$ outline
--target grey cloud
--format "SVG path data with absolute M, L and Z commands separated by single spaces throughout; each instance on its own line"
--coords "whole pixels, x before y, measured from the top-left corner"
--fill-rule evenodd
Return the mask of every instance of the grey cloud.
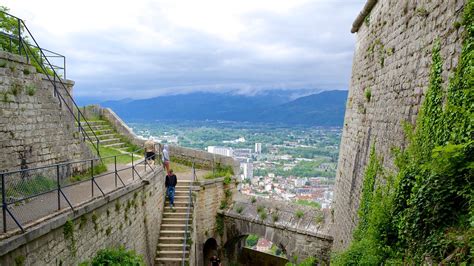
M 153 20 L 145 19 L 147 27 L 158 34 L 173 35 L 174 45 L 167 46 L 143 37 L 133 29 L 116 29 L 97 33 L 92 29 L 86 33 L 75 33 L 57 43 L 47 42 L 53 46 L 62 49 L 68 60 L 68 77 L 76 81 L 75 94 L 79 96 L 92 96 L 106 99 L 133 98 L 143 98 L 172 93 L 186 93 L 194 91 L 233 91 L 250 94 L 261 90 L 306 88 L 323 89 L 347 89 L 353 52 L 354 38 L 349 32 L 350 25 L 365 1 L 343 3 L 337 0 L 334 5 L 329 2 L 311 3 L 291 11 L 286 15 L 266 13 L 250 13 L 245 18 L 245 22 L 252 26 L 252 31 L 242 33 L 239 41 L 229 42 L 204 33 L 187 29 L 167 27 L 165 21 L 159 19 Z M 275 56 L 262 54 L 266 47 L 281 47 L 284 56 Z

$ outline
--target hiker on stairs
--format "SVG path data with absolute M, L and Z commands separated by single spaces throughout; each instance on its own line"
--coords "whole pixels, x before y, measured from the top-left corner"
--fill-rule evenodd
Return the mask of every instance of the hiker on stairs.
M 169 173 L 166 177 L 165 184 L 167 191 L 167 195 L 169 199 L 170 203 L 170 207 L 173 211 L 174 203 L 174 199 L 175 189 L 177 182 L 177 178 L 175 174 L 173 174 L 173 170 L 171 169 L 170 168 Z

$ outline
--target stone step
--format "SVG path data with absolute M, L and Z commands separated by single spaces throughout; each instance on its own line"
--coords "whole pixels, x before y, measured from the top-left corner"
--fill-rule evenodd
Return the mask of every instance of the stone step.
M 176 206 L 173 208 L 175 211 L 176 212 L 187 212 L 188 207 L 186 206 Z M 167 205 L 166 203 L 164 210 L 165 212 L 170 211 L 171 211 L 171 207 L 169 205 L 169 201 Z M 193 209 L 193 208 L 191 206 L 190 211 L 191 213 Z
M 160 265 L 173 266 L 177 266 L 182 265 L 182 258 L 156 258 L 155 261 L 155 265 Z M 187 262 L 190 260 L 187 258 L 184 260 Z
M 160 230 L 160 237 L 183 237 L 185 232 L 184 230 Z
M 177 258 L 181 259 L 183 256 L 183 250 L 173 251 L 175 250 L 169 250 L 171 251 L 166 250 L 164 251 L 158 251 L 157 253 L 157 257 L 160 258 Z M 184 251 L 186 255 L 187 258 L 189 251 Z
M 174 206 L 177 207 L 187 207 L 188 205 L 188 201 L 183 201 L 181 200 L 177 201 L 175 200 L 174 202 Z M 169 200 L 167 199 L 166 198 L 165 205 L 166 206 L 170 206 Z
M 87 123 L 81 120 L 81 125 L 86 126 L 87 126 L 87 124 L 88 122 L 88 124 L 92 126 L 93 125 L 108 125 L 108 122 L 103 120 L 87 120 Z
M 159 243 L 158 246 L 158 251 L 183 251 L 183 243 L 179 244 L 165 244 Z M 186 245 L 186 250 L 189 250 L 189 245 Z
M 104 145 L 107 145 L 115 143 L 120 143 L 121 141 L 121 139 L 119 138 L 110 138 L 106 139 L 100 139 L 100 143 Z
M 100 130 L 94 130 L 93 132 L 97 135 L 102 135 L 106 134 L 113 133 L 113 130 L 111 129 L 102 129 Z M 92 135 L 92 131 L 90 131 L 90 130 L 86 128 L 86 132 L 87 134 Z
M 163 218 L 187 218 L 187 213 L 183 212 L 179 213 L 181 212 L 164 212 L 163 214 Z M 190 212 L 189 217 L 192 217 L 192 213 L 191 214 Z
M 111 129 L 113 129 L 108 125 L 90 125 L 90 127 L 86 125 L 82 125 L 85 126 L 83 127 L 87 129 L 91 129 L 95 131 L 96 130 Z
M 164 237 L 160 235 L 159 239 L 159 243 L 176 244 L 182 244 L 184 240 L 184 236 L 183 235 L 179 236 Z
M 162 221 L 163 224 L 185 224 L 186 222 L 187 219 L 189 224 L 193 223 L 192 222 L 192 219 L 180 218 L 163 218 Z
M 166 231 L 171 231 L 184 230 L 186 229 L 186 224 L 162 224 L 160 228 L 161 230 Z M 191 223 L 190 225 L 189 223 L 187 227 L 189 228 L 191 227 Z M 189 230 L 188 231 L 189 233 Z
M 107 139 L 114 138 L 118 135 L 112 133 L 110 134 L 108 134 L 98 135 L 99 140 L 100 139 Z
M 121 143 L 107 144 L 109 145 L 103 145 L 104 147 L 115 148 L 121 147 L 125 147 L 127 145 L 124 143 L 119 142 Z

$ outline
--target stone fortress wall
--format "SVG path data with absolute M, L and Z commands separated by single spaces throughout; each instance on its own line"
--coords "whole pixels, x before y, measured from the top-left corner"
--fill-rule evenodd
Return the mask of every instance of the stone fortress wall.
M 164 202 L 164 179 L 163 174 L 156 174 L 152 172 L 145 178 L 148 182 L 142 182 L 138 180 L 134 183 L 105 196 L 86 203 L 72 211 L 67 212 L 45 221 L 32 228 L 28 228 L 26 233 L 0 240 L 0 265 L 77 265 L 81 262 L 92 259 L 98 250 L 105 248 L 122 246 L 128 249 L 132 249 L 143 256 L 148 265 L 153 265 L 159 235 Z
M 391 148 L 396 147 L 406 147 L 406 141 L 403 128 L 404 121 L 414 123 L 428 85 L 431 62 L 431 53 L 434 43 L 438 38 L 441 45 L 441 55 L 444 63 L 442 75 L 445 85 L 457 64 L 461 49 L 463 27 L 459 27 L 465 0 L 417 0 L 369 0 L 353 26 L 352 32 L 358 32 L 353 62 L 352 74 L 348 97 L 335 186 L 334 223 L 332 230 L 335 251 L 349 246 L 358 218 L 357 212 L 359 204 L 364 173 L 370 152 L 370 146 L 375 145 L 376 154 L 383 157 L 383 165 L 389 169 L 395 170 Z
M 60 100 L 53 95 L 53 85 L 43 74 L 37 73 L 35 67 L 28 63 L 25 57 L 0 51 L 0 170 L 7 171 L 42 166 L 66 161 L 93 158 L 93 154 L 82 140 L 82 135 L 78 130 L 74 119 L 72 115 L 64 104 L 60 108 Z M 63 80 L 71 94 L 74 82 L 69 80 Z M 58 89 L 65 99 L 65 92 L 61 91 L 62 86 L 58 85 Z

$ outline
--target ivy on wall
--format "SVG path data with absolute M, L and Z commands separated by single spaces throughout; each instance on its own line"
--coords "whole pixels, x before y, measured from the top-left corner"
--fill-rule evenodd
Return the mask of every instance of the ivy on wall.
M 373 147 L 371 153 L 369 163 L 366 169 L 359 212 L 359 224 L 354 233 L 354 239 L 348 250 L 333 257 L 332 264 L 338 265 L 357 264 L 369 265 L 382 264 L 429 264 L 434 263 L 451 264 L 474 264 L 474 143 L 473 139 L 474 111 L 474 0 L 468 0 L 465 6 L 463 24 L 465 30 L 462 50 L 458 65 L 446 91 L 442 88 L 443 81 L 441 75 L 443 63 L 440 53 L 440 44 L 437 40 L 433 48 L 430 81 L 427 92 L 415 125 L 406 125 L 406 133 L 409 144 L 405 150 L 395 150 L 398 173 L 394 175 L 385 174 Z

